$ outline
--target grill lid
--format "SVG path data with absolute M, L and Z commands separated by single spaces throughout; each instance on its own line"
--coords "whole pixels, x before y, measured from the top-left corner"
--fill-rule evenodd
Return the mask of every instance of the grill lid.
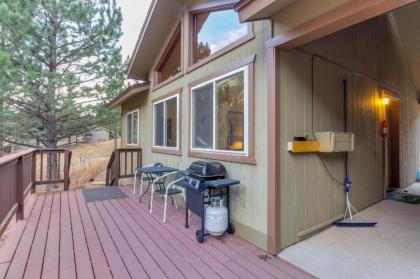
M 224 178 L 226 175 L 226 170 L 223 164 L 217 162 L 195 161 L 190 166 L 187 170 L 188 175 L 197 178 L 201 180 L 209 180 L 213 179 Z

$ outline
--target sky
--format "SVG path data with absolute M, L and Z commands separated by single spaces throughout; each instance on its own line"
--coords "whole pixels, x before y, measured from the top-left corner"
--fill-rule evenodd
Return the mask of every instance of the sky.
M 123 34 L 121 38 L 119 43 L 122 48 L 122 54 L 124 59 L 132 54 L 139 34 L 149 8 L 151 0 L 116 0 L 117 4 L 121 7 L 122 17 L 123 15 L 122 28 Z
M 247 24 L 241 24 L 237 15 L 233 10 L 226 10 L 224 11 L 212 12 L 207 19 L 206 22 L 201 29 L 198 35 L 198 42 L 208 43 L 212 53 L 233 42 L 247 34 Z

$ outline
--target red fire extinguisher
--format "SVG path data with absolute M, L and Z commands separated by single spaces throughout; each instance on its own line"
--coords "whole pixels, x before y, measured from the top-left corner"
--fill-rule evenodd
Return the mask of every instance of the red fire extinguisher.
M 387 139 L 388 137 L 388 124 L 386 120 L 382 122 L 381 127 L 381 131 L 383 139 Z

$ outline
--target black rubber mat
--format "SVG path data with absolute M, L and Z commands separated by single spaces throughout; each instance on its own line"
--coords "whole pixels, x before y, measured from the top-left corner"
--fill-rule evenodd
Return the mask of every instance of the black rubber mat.
M 95 188 L 91 189 L 84 189 L 82 190 L 84 198 L 86 203 L 90 202 L 101 201 L 109 200 L 114 199 L 118 199 L 127 198 L 127 195 L 120 190 L 119 188 L 110 186 L 106 186 L 108 187 Z

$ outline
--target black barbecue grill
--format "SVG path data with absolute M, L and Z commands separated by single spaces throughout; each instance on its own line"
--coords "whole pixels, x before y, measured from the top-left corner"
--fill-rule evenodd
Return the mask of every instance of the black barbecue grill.
M 210 203 L 211 199 L 217 197 L 226 198 L 226 206 L 228 209 L 228 222 L 229 224 L 226 232 L 232 235 L 235 231 L 234 224 L 230 222 L 229 203 L 229 187 L 241 183 L 237 180 L 225 179 L 226 174 L 226 169 L 221 163 L 215 162 L 196 161 L 190 165 L 190 166 L 187 170 L 185 179 L 183 185 L 186 188 L 185 227 L 188 228 L 188 224 L 189 210 L 198 215 L 201 219 L 201 229 L 196 231 L 196 240 L 201 243 L 204 241 L 204 236 L 208 235 L 205 231 L 204 223 L 205 221 L 205 205 Z

